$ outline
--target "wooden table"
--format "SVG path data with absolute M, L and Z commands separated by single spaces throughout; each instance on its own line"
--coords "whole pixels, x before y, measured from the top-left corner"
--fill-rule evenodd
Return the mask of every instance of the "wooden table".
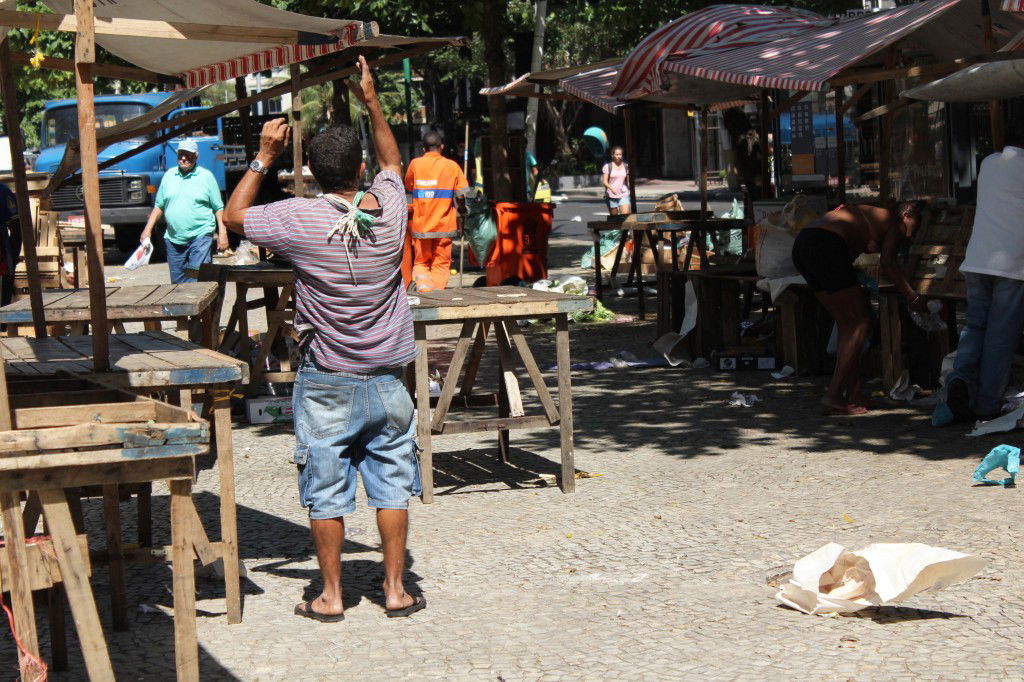
M 110 337 L 111 372 L 97 374 L 93 368 L 91 337 L 85 336 L 46 337 L 41 339 L 26 337 L 0 338 L 0 348 L 6 361 L 7 376 L 45 380 L 63 372 L 82 377 L 94 377 L 111 386 L 139 391 L 166 392 L 174 390 L 208 392 L 220 485 L 220 518 L 221 542 L 212 546 L 224 563 L 228 623 L 241 622 L 241 604 L 230 402 L 231 393 L 248 380 L 248 366 L 242 362 L 163 332 L 150 331 L 137 334 L 115 334 Z
M 144 322 L 149 330 L 159 330 L 161 320 L 176 320 L 180 328 L 187 328 L 187 321 L 194 319 L 202 320 L 205 339 L 212 339 L 214 321 L 212 306 L 217 294 L 217 285 L 205 282 L 176 284 L 106 287 L 107 319 L 117 326 L 129 322 Z M 64 289 L 43 291 L 43 307 L 46 323 L 51 324 L 70 324 L 72 333 L 84 334 L 90 320 L 89 289 Z M 11 325 L 8 329 L 11 335 L 17 335 L 18 326 L 32 324 L 32 313 L 29 299 L 25 298 L 0 308 L 0 323 Z
M 508 461 L 510 429 L 560 427 L 561 471 L 558 484 L 564 493 L 574 492 L 575 482 L 568 318 L 570 313 L 593 310 L 594 303 L 591 298 L 539 291 L 517 287 L 487 287 L 463 289 L 450 289 L 414 296 L 419 301 L 413 305 L 414 330 L 418 353 L 413 369 L 417 412 L 417 437 L 420 453 L 423 503 L 433 501 L 432 437 L 442 435 L 491 431 L 498 431 L 499 450 L 504 461 Z M 517 320 L 525 318 L 554 319 L 558 370 L 558 405 L 554 402 Z M 432 414 L 429 390 L 427 328 L 431 325 L 461 323 L 461 332 Z M 498 394 L 472 395 L 475 381 L 490 328 L 494 330 L 499 360 Z M 543 415 L 526 416 L 515 370 L 514 346 L 545 410 Z M 445 420 L 454 402 L 464 406 L 497 405 L 499 417 L 453 421 Z M 464 364 L 465 373 L 459 386 Z
M 107 541 L 106 554 L 115 609 L 115 629 L 126 628 L 124 569 L 118 486 L 168 480 L 171 496 L 171 545 L 165 550 L 172 562 L 176 670 L 179 680 L 198 680 L 198 644 L 196 634 L 193 552 L 202 557 L 212 554 L 191 499 L 195 457 L 209 451 L 209 427 L 204 423 L 195 423 L 187 411 L 146 398 L 75 379 L 49 377 L 44 387 L 39 381 L 14 379 L 0 390 L 7 423 L 0 435 L 0 503 L 5 538 L 2 567 L 5 588 L 10 590 L 17 633 L 29 655 L 39 657 L 32 590 L 60 584 L 49 596 L 54 668 L 65 668 L 67 656 L 64 639 L 64 594 L 70 607 L 89 676 L 93 681 L 115 679 L 89 580 L 89 551 L 78 508 L 78 491 L 84 486 L 102 488 Z M 105 391 L 109 402 L 83 404 L 81 392 Z M 45 519 L 45 537 L 34 536 L 40 516 Z M 30 550 L 39 546 L 42 560 L 33 563 Z M 30 493 L 22 510 L 20 494 Z M 23 669 L 22 680 L 35 679 Z
M 633 256 L 627 282 L 637 282 L 640 320 L 644 318 L 646 309 L 645 294 L 641 273 L 643 241 L 645 235 L 654 256 L 655 267 L 661 270 L 661 258 L 658 245 L 662 233 L 668 232 L 671 240 L 672 271 L 689 270 L 691 259 L 695 249 L 699 256 L 702 268 L 707 265 L 706 235 L 712 232 L 744 229 L 746 222 L 740 219 L 719 219 L 700 211 L 658 211 L 660 212 L 631 214 L 620 217 L 610 216 L 610 220 L 589 222 L 588 227 L 593 237 L 596 296 L 598 300 L 603 302 L 603 287 L 600 258 L 600 237 L 602 232 L 614 230 L 631 231 L 633 240 Z M 681 269 L 677 245 L 679 233 L 690 232 L 690 239 Z M 623 232 L 612 269 L 612 277 L 616 274 L 621 255 L 628 237 L 628 232 Z

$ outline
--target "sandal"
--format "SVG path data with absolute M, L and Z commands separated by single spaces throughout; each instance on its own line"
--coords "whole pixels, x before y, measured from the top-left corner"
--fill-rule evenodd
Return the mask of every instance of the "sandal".
M 391 618 L 400 617 L 407 617 L 416 612 L 425 608 L 426 606 L 426 599 L 421 595 L 413 597 L 414 601 L 410 606 L 400 609 L 391 610 L 386 608 L 387 617 Z
M 295 606 L 294 614 L 320 622 L 331 623 L 343 621 L 345 617 L 344 613 L 334 614 L 324 614 L 313 611 L 312 600 L 311 600 Z
M 850 404 L 841 407 L 829 406 L 825 406 L 823 413 L 826 416 L 858 416 L 867 414 L 869 411 L 867 407 Z

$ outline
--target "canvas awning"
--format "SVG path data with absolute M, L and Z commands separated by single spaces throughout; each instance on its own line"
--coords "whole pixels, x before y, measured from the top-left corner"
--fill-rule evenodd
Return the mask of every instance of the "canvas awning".
M 97 32 L 96 42 L 113 54 L 137 66 L 158 73 L 179 76 L 187 87 L 192 88 L 306 60 L 339 51 L 377 36 L 377 26 L 373 22 L 313 17 L 277 9 L 253 0 L 209 0 L 201 2 L 186 2 L 182 0 L 119 0 L 115 2 L 98 2 L 95 7 L 96 25 L 101 26 L 105 19 L 130 19 L 163 21 L 172 24 L 226 24 L 238 28 L 276 28 L 296 31 L 298 40 L 293 44 L 269 45 L 265 42 L 248 42 L 132 36 Z M 42 0 L 47 7 L 58 14 L 74 14 L 73 0 Z
M 612 58 L 584 65 L 556 68 L 542 71 L 526 73 L 510 82 L 499 86 L 482 88 L 479 92 L 485 96 L 505 95 L 511 97 L 526 97 L 535 96 L 538 92 L 545 93 L 544 88 L 556 88 L 554 92 L 545 92 L 550 95 L 559 95 L 558 87 L 561 80 L 582 73 L 621 63 L 621 58 Z
M 973 65 L 945 77 L 902 92 L 900 97 L 929 101 L 954 102 L 977 102 L 1011 98 L 1024 95 L 1024 59 Z
M 833 22 L 813 12 L 789 7 L 773 7 L 753 5 L 713 5 L 686 15 L 663 26 L 649 35 L 637 45 L 623 63 L 610 89 L 610 95 L 624 99 L 633 99 L 662 90 L 661 64 L 667 59 L 684 57 L 710 50 L 720 50 L 761 44 L 788 36 L 806 29 L 826 26 Z
M 831 79 L 852 66 L 866 62 L 879 61 L 870 59 L 901 40 L 912 39 L 914 51 L 943 60 L 961 57 L 967 52 L 983 52 L 983 38 L 978 6 L 974 0 L 924 0 L 918 3 L 838 22 L 828 28 L 814 28 L 762 45 L 666 61 L 662 70 L 675 74 L 705 78 L 738 85 L 806 91 L 826 90 Z M 993 14 L 994 35 L 997 45 L 1015 42 L 1024 26 L 1024 20 L 998 9 Z

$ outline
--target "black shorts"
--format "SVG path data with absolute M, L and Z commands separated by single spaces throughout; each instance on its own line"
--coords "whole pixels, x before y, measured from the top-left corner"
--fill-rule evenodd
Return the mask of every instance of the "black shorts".
M 797 234 L 792 251 L 792 256 L 795 267 L 813 291 L 817 292 L 824 291 L 831 294 L 858 285 L 858 278 L 850 257 L 846 241 L 836 233 L 819 227 L 806 227 Z

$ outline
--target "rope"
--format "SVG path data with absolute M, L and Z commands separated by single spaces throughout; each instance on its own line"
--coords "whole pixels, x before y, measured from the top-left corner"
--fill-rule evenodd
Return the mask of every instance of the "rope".
M 335 194 L 325 194 L 321 196 L 337 210 L 345 212 L 327 233 L 328 244 L 336 234 L 340 237 L 345 248 L 347 262 L 354 284 L 358 284 L 351 260 L 351 246 L 359 239 L 365 236 L 374 223 L 374 218 L 357 207 L 365 193 L 361 191 L 356 193 L 354 199 L 351 203 L 342 196 Z

